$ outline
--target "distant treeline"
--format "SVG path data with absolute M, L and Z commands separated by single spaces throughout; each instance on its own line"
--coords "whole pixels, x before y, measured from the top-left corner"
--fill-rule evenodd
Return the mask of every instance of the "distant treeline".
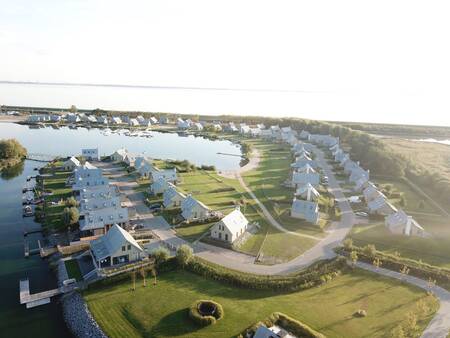
M 359 130 L 368 132 L 373 134 L 386 135 L 395 135 L 407 137 L 440 138 L 450 138 L 450 127 L 426 126 L 397 125 L 389 124 L 358 123 L 346 122 L 340 122 L 339 124 L 350 127 L 355 130 Z

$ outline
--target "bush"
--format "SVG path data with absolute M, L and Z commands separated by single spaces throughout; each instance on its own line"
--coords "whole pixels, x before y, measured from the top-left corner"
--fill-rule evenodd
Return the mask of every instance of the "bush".
M 354 313 L 354 317 L 358 317 L 360 318 L 365 317 L 367 316 L 367 312 L 364 310 L 360 309 L 358 310 Z
M 164 247 L 158 247 L 154 252 L 153 250 L 152 255 L 155 259 L 156 265 L 158 266 L 162 264 L 167 261 L 170 255 L 170 253 L 168 249 Z
M 329 261 L 321 261 L 311 266 L 307 269 L 294 274 L 282 276 L 256 275 L 229 269 L 206 261 L 198 257 L 193 257 L 186 266 L 187 270 L 213 280 L 220 281 L 238 287 L 253 289 L 287 291 L 293 291 L 302 290 L 321 285 L 341 274 L 341 271 L 348 268 L 346 261 L 343 257 L 334 259 Z
M 185 244 L 182 244 L 178 249 L 176 253 L 177 262 L 181 267 L 185 268 L 191 260 L 193 256 L 193 251 L 191 247 Z
M 211 300 L 198 300 L 191 305 L 189 309 L 189 317 L 200 326 L 206 326 L 211 325 L 216 323 L 216 321 L 222 319 L 224 315 L 223 307 L 218 303 Z M 202 306 L 208 306 L 216 309 L 212 315 L 202 315 L 198 309 Z
M 368 257 L 373 258 L 374 258 L 377 251 L 376 250 L 375 245 L 371 244 L 367 244 L 363 249 L 364 254 Z

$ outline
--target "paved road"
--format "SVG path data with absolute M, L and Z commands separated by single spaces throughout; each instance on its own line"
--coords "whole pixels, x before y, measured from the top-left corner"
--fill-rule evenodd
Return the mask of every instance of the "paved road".
M 235 179 L 236 178 L 239 182 L 240 184 L 246 191 L 255 201 L 259 207 L 262 211 L 267 220 L 276 228 L 281 231 L 289 234 L 301 237 L 304 237 L 319 241 L 323 239 L 322 238 L 310 235 L 294 232 L 288 230 L 283 227 L 280 223 L 275 220 L 271 214 L 264 205 L 256 196 L 251 189 L 247 186 L 240 173 L 236 173 Z
M 449 333 L 450 327 L 450 292 L 436 285 L 432 290 L 433 294 L 437 297 L 440 302 L 440 307 L 436 314 L 422 334 L 421 338 L 446 338 Z M 398 279 L 428 291 L 429 289 L 427 281 L 422 280 L 418 278 L 409 275 L 405 276 L 398 272 L 382 268 L 377 268 L 369 264 L 361 262 L 356 262 L 356 267 L 366 270 L 392 278 Z

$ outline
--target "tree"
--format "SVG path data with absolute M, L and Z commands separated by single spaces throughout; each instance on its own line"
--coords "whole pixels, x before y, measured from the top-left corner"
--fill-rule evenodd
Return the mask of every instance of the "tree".
M 394 338 L 406 338 L 406 336 L 402 326 L 401 325 L 397 325 L 391 332 L 391 337 Z
M 147 269 L 146 271 L 145 267 L 141 267 L 140 272 L 140 274 L 143 279 L 143 286 L 146 287 L 146 279 Z
M 408 336 L 415 337 L 416 334 L 418 329 L 417 322 L 417 317 L 414 312 L 409 312 L 407 315 L 407 317 L 404 325 L 404 329 Z
M 378 257 L 373 260 L 373 264 L 376 268 L 376 269 L 380 268 L 381 264 L 382 266 L 382 262 Z
M 155 259 L 155 262 L 157 266 L 158 266 L 166 262 L 169 257 L 170 253 L 168 249 L 164 247 L 160 247 L 155 250 L 152 254 Z
M 75 105 L 71 105 L 70 109 L 69 109 L 71 113 L 76 113 L 77 111 L 77 107 Z
M 350 254 L 350 258 L 352 262 L 354 268 L 354 266 L 355 266 L 358 259 L 358 255 L 356 251 L 352 251 Z
M 131 290 L 134 291 L 135 291 L 136 287 L 136 270 L 135 272 L 134 270 L 130 272 L 131 282 L 132 280 L 132 286 Z
M 431 294 L 433 289 L 436 284 L 436 280 L 435 280 L 430 277 L 429 278 L 427 283 L 428 289 L 428 293 Z
M 368 257 L 372 258 L 374 257 L 376 253 L 376 249 L 375 245 L 371 244 L 367 244 L 363 249 L 363 253 Z
M 185 244 L 182 244 L 178 249 L 176 253 L 176 258 L 178 263 L 181 267 L 185 268 L 186 266 L 189 262 L 193 255 L 193 251 L 191 247 Z
M 404 266 L 401 268 L 399 272 L 405 277 L 407 275 L 408 275 L 410 270 L 409 269 L 406 265 L 402 265 Z
M 5 159 L 21 158 L 25 158 L 27 154 L 27 150 L 15 139 L 8 139 L 6 140 L 0 140 L 0 160 Z
M 348 250 L 351 250 L 353 247 L 353 242 L 351 238 L 346 238 L 343 243 L 344 248 Z
M 425 206 L 425 203 L 423 199 L 421 199 L 418 204 L 418 209 L 423 210 Z
M 65 201 L 65 205 L 68 207 L 76 207 L 78 204 L 77 200 L 72 196 L 68 198 Z
M 62 214 L 62 221 L 65 226 L 69 226 L 77 223 L 79 219 L 79 212 L 77 208 L 75 207 L 65 207 Z

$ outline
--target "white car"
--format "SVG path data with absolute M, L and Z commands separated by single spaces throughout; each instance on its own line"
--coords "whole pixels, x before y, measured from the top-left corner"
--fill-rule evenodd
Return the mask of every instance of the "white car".
M 365 212 L 355 212 L 355 215 L 362 217 L 368 217 L 368 214 Z

